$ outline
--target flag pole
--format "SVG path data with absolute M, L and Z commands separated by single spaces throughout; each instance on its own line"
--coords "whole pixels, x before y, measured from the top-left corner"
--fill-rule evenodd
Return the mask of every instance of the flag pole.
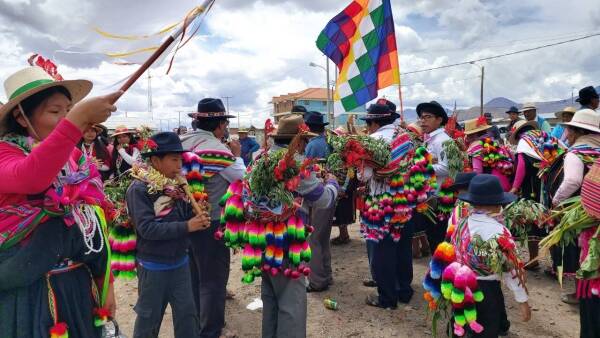
M 138 69 L 121 87 L 119 90 L 125 92 L 134 84 L 167 49 L 167 48 L 181 36 L 197 16 L 206 11 L 206 10 L 215 0 L 205 0 L 193 13 L 190 17 L 185 19 L 180 27 L 166 39 L 159 47 Z

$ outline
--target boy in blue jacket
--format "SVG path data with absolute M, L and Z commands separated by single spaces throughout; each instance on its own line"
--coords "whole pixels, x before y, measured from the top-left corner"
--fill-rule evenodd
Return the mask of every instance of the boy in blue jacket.
M 148 169 L 135 168 L 132 174 L 135 179 L 128 189 L 126 197 L 129 215 L 136 230 L 137 236 L 138 301 L 134 308 L 137 315 L 133 337 L 157 337 L 167 303 L 172 307 L 175 337 L 198 337 L 198 320 L 192 290 L 188 251 L 188 233 L 206 229 L 210 223 L 207 213 L 194 215 L 185 193 L 176 180 L 181 171 L 183 148 L 178 136 L 172 132 L 162 132 L 151 137 L 152 148 L 141 155 L 149 162 Z

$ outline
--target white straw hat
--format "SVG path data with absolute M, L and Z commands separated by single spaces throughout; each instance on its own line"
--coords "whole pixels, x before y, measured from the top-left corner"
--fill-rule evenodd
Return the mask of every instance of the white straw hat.
M 567 123 L 562 124 L 566 126 L 571 126 L 587 130 L 596 133 L 600 133 L 600 114 L 595 111 L 591 109 L 581 109 L 575 113 L 571 121 Z
M 562 118 L 563 114 L 575 114 L 577 110 L 576 108 L 569 106 L 567 106 L 562 110 L 555 113 L 555 116 L 558 118 Z
M 47 73 L 42 68 L 35 66 L 31 66 L 18 71 L 6 79 L 4 83 L 5 93 L 8 100 L 4 105 L 0 107 L 0 134 L 5 132 L 7 116 L 15 107 L 25 99 L 48 88 L 60 86 L 65 87 L 71 95 L 71 102 L 74 103 L 78 102 L 86 96 L 91 91 L 93 84 L 87 80 L 70 80 L 56 81 Z
M 521 109 L 519 109 L 519 112 L 523 112 L 531 110 L 537 110 L 537 108 L 535 104 L 533 103 L 525 103 Z

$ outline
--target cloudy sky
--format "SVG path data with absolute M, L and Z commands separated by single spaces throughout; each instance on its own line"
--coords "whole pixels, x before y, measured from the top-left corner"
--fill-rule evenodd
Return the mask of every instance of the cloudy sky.
M 176 125 L 178 111 L 193 111 L 199 99 L 209 96 L 230 96 L 230 110 L 241 114 L 243 125 L 260 125 L 273 109 L 269 103 L 273 96 L 321 85 L 325 82 L 323 69 L 307 66 L 311 62 L 325 64 L 325 58 L 313 43 L 324 25 L 348 4 L 350 0 L 217 0 L 195 39 L 178 53 L 171 74 L 165 75 L 166 63 L 153 70 L 152 86 L 154 119 L 171 119 L 171 128 Z M 600 31 L 600 8 L 596 0 L 550 1 L 544 0 L 392 0 L 402 72 L 406 72 L 484 57 L 555 42 Z M 35 52 L 55 59 L 64 78 L 87 78 L 94 82 L 94 95 L 118 88 L 118 82 L 133 72 L 135 67 L 114 65 L 100 53 L 124 50 L 123 45 L 99 36 L 91 29 L 96 26 L 115 34 L 148 34 L 182 18 L 188 10 L 200 2 L 192 0 L 165 1 L 155 0 L 136 1 L 110 0 L 0 0 L 0 80 L 25 66 L 28 55 Z M 592 84 L 600 85 L 599 51 L 600 36 L 587 40 L 481 63 L 485 68 L 485 102 L 500 95 L 520 102 L 569 98 L 573 89 Z M 417 103 L 434 99 L 448 106 L 456 105 L 463 107 L 477 105 L 479 101 L 479 68 L 471 65 L 402 76 L 405 106 L 414 107 Z M 140 80 L 118 103 L 120 111 L 147 111 L 147 80 Z M 396 89 L 392 88 L 381 93 L 398 102 Z M 6 100 L 3 92 L 0 100 Z

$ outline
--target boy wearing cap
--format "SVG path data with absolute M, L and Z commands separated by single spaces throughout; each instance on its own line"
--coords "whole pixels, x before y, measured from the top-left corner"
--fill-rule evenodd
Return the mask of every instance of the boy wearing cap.
M 176 180 L 181 171 L 183 149 L 178 136 L 172 132 L 162 132 L 151 137 L 151 148 L 141 155 L 150 162 L 148 169 L 135 168 L 132 174 L 135 179 L 128 189 L 126 197 L 129 215 L 135 227 L 137 235 L 136 247 L 138 266 L 138 300 L 134 308 L 137 315 L 133 337 L 157 337 L 159 332 L 166 305 L 170 304 L 173 314 L 175 337 L 198 337 L 198 320 L 193 298 L 190 297 L 192 290 L 188 251 L 189 244 L 188 233 L 206 229 L 209 224 L 208 214 L 194 215 L 185 193 Z
M 459 220 L 452 236 L 451 241 L 455 248 L 456 258 L 458 262 L 471 268 L 477 275 L 478 289 L 483 291 L 484 297 L 482 302 L 476 303 L 477 313 L 477 320 L 483 327 L 483 332 L 471 335 L 473 337 L 497 337 L 502 333 L 507 332 L 510 324 L 505 317 L 505 306 L 501 286 L 501 279 L 513 293 L 520 308 L 523 321 L 529 321 L 531 317 L 531 310 L 528 303 L 528 297 L 520 261 L 517 259 L 516 247 L 509 230 L 505 227 L 501 215 L 501 207 L 515 200 L 516 196 L 510 193 L 505 193 L 497 177 L 487 174 L 481 174 L 472 178 L 467 192 L 459 193 L 459 200 L 469 203 L 472 209 L 468 216 Z M 497 247 L 505 257 L 505 262 L 501 267 L 495 266 L 493 257 L 487 257 L 480 253 L 485 251 L 478 250 L 486 242 L 495 241 Z

